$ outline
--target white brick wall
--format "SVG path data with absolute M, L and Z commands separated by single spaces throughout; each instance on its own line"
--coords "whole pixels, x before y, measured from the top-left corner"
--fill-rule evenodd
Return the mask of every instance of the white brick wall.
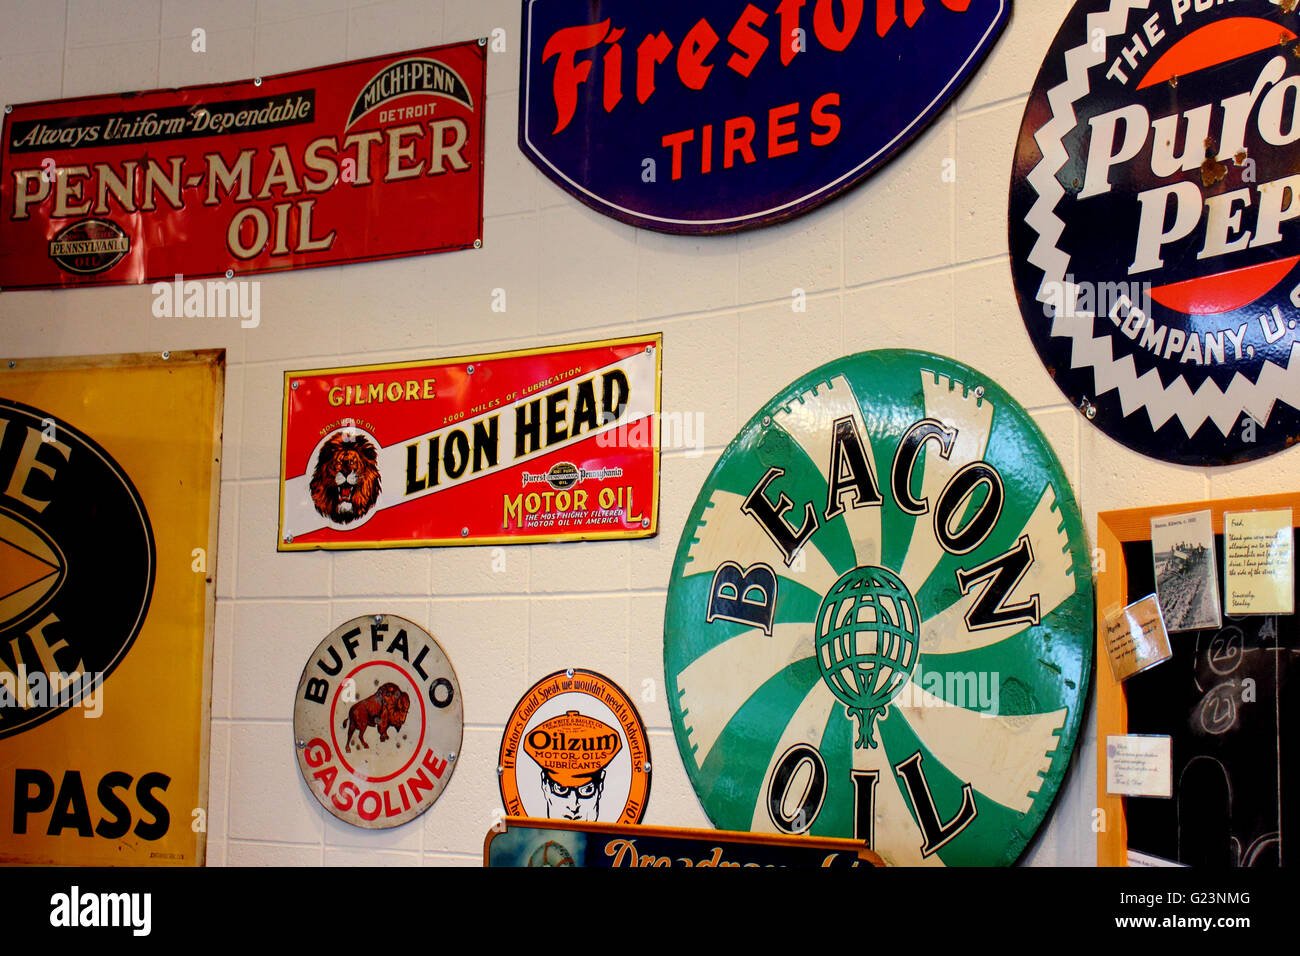
M 708 241 L 639 232 L 580 206 L 536 172 L 516 149 L 519 0 L 220 0 L 0 0 L 0 103 L 243 78 L 485 34 L 496 26 L 507 30 L 508 52 L 489 58 L 484 250 L 269 276 L 262 281 L 262 327 L 243 331 L 235 322 L 153 319 L 148 287 L 0 294 L 5 353 L 32 356 L 223 346 L 229 349 L 213 697 L 209 853 L 213 864 L 473 865 L 498 802 L 495 765 L 502 723 L 529 683 L 566 664 L 598 668 L 637 696 L 652 681 L 656 700 L 644 705 L 655 766 L 647 823 L 707 826 L 677 754 L 663 697 L 661 627 L 668 570 L 687 511 L 718 454 L 761 403 L 811 367 L 851 351 L 886 347 L 931 348 L 987 371 L 1029 409 L 1049 436 L 1078 494 L 1090 534 L 1100 509 L 1281 489 L 1298 452 L 1218 472 L 1166 465 L 1130 453 L 1076 417 L 1043 370 L 1024 331 L 1010 281 L 1006 244 L 1007 190 L 1014 138 L 1039 62 L 1072 0 L 1021 1 L 993 55 L 950 108 L 884 171 L 829 206 L 782 226 Z M 443 356 L 652 330 L 664 331 L 664 410 L 704 413 L 705 454 L 665 453 L 662 465 L 662 535 L 656 540 L 506 549 L 507 571 L 493 574 L 491 548 L 344 554 L 278 554 L 274 549 L 282 371 L 286 369 Z M 457 668 L 467 705 L 465 740 L 455 777 L 437 805 L 420 819 L 392 832 L 364 832 L 339 823 L 321 809 L 302 782 L 291 752 L 292 691 L 307 655 L 330 628 L 357 614 L 395 612 L 433 629 Z M 1027 858 L 1032 862 L 1090 864 L 1096 859 L 1090 812 L 1095 803 L 1095 726 L 1090 719 L 1054 815 Z M 190 53 L 188 37 L 196 25 L 207 30 L 208 53 Z M 789 310 L 796 287 L 808 293 L 806 314 Z M 507 292 L 507 313 L 490 311 L 497 287 Z M 956 183 L 940 179 L 948 158 L 956 160 Z

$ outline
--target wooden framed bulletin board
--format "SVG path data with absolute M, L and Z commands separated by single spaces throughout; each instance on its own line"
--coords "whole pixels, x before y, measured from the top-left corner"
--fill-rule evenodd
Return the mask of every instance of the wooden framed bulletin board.
M 1294 566 L 1296 520 L 1300 518 L 1300 493 L 1289 493 L 1099 513 L 1098 540 L 1102 562 L 1097 577 L 1098 806 L 1104 813 L 1104 829 L 1098 833 L 1098 865 L 1281 866 L 1285 861 L 1283 835 L 1300 817 L 1300 764 L 1293 751 L 1300 742 L 1300 681 L 1300 623 L 1295 616 L 1295 571 L 1290 582 L 1291 613 L 1233 614 L 1225 585 L 1224 514 L 1290 509 L 1290 555 Z M 1214 571 L 1222 609 L 1221 626 L 1169 633 L 1172 657 L 1119 683 L 1111 676 L 1104 639 L 1107 614 L 1157 592 L 1152 520 L 1209 511 L 1214 543 Z M 1128 734 L 1171 737 L 1171 797 L 1112 796 L 1107 789 L 1108 736 Z M 1169 625 L 1182 609 L 1167 607 L 1162 611 Z
M 225 352 L 205 351 L 0 361 L 0 864 L 202 866 L 206 847 L 210 695 Z

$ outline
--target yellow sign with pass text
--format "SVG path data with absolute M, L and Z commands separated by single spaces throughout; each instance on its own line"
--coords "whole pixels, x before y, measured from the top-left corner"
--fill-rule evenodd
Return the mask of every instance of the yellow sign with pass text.
M 203 865 L 206 841 L 208 724 L 225 356 L 223 350 L 58 359 L 17 359 L 0 366 L 0 863 L 79 865 Z

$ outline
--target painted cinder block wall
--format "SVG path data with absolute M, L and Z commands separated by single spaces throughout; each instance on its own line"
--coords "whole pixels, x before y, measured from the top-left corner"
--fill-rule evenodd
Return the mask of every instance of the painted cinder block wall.
M 677 753 L 663 694 L 662 622 L 668 572 L 686 514 L 717 456 L 752 413 L 779 389 L 824 361 L 867 348 L 911 347 L 948 354 L 990 375 L 1027 408 L 1045 431 L 1073 484 L 1093 540 L 1098 510 L 1282 490 L 1300 459 L 1294 450 L 1258 463 L 1214 470 L 1166 465 L 1131 453 L 1079 418 L 1046 374 L 1024 330 L 1011 284 L 1007 248 L 1007 195 L 1013 148 L 1028 92 L 1071 0 L 1019 0 L 1006 33 L 973 80 L 932 126 L 886 169 L 840 200 L 788 224 L 728 237 L 691 240 L 635 230 L 586 209 L 544 179 L 516 149 L 519 0 L 0 0 L 0 103 L 234 80 L 507 31 L 507 52 L 489 55 L 483 250 L 274 275 L 261 279 L 261 325 L 243 330 L 236 319 L 154 319 L 148 286 L 0 294 L 0 353 L 18 357 L 225 347 L 228 359 L 212 712 L 208 848 L 211 864 L 474 865 L 499 801 L 494 767 L 503 723 L 523 690 L 542 675 L 572 664 L 602 671 L 638 698 L 650 732 L 654 771 L 646 823 L 708 826 Z M 287 369 L 415 359 L 560 343 L 652 331 L 664 332 L 663 408 L 703 418 L 703 448 L 666 448 L 662 460 L 662 532 L 655 540 L 507 548 L 502 571 L 489 547 L 308 554 L 275 552 L 282 374 Z M 292 696 L 305 659 L 329 629 L 352 617 L 378 611 L 397 612 L 429 628 L 450 654 L 463 687 L 466 725 L 460 765 L 441 800 L 419 820 L 392 831 L 363 831 L 338 822 L 318 805 L 299 777 L 292 749 Z M 1090 712 L 1056 808 L 1025 863 L 1093 865 L 1096 721 Z M 193 28 L 207 30 L 207 53 L 190 52 Z M 491 310 L 496 289 L 506 290 L 506 313 Z M 807 312 L 791 310 L 796 288 L 806 292 Z

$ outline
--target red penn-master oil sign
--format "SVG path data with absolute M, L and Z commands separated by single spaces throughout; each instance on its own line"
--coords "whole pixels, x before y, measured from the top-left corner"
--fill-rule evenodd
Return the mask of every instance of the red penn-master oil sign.
M 660 334 L 547 348 L 440 360 L 285 373 L 279 550 L 298 550 L 489 544 L 648 537 L 657 533 L 661 338 Z
M 5 118 L 0 156 L 0 289 L 138 283 L 187 276 L 264 272 L 415 255 L 471 247 L 482 237 L 482 184 L 485 47 L 472 41 L 235 83 L 17 105 Z

